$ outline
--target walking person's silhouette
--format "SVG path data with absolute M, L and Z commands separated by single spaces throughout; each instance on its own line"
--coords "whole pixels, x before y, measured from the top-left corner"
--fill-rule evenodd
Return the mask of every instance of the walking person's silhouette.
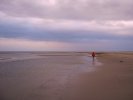
M 92 52 L 93 63 L 94 65 L 95 58 L 95 54 L 96 56 L 95 52 Z
M 92 52 L 92 56 L 94 60 L 95 54 L 95 52 Z

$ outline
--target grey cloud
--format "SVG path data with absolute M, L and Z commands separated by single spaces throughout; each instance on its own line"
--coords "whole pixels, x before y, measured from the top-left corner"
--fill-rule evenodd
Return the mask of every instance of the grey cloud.
M 1 20 L 0 25 L 0 37 L 3 38 L 20 38 L 33 40 L 44 41 L 52 41 L 69 42 L 88 42 L 92 40 L 106 40 L 104 39 L 113 40 L 131 40 L 131 41 L 133 40 L 133 36 L 128 35 L 124 36 L 116 34 L 116 35 L 108 33 L 96 31 L 92 31 L 78 30 L 79 29 L 75 30 L 57 30 L 49 28 L 40 28 L 29 26 L 24 25 L 20 24 L 11 23 L 3 22 Z
M 76 44 L 77 45 L 76 49 L 80 49 L 83 44 L 83 49 L 85 48 L 89 49 L 90 47 L 91 46 L 87 44 L 96 44 L 96 48 L 100 47 L 100 49 L 105 49 L 106 47 L 109 51 L 113 48 L 118 50 L 133 50 L 133 47 L 131 46 L 133 42 L 133 38 L 132 31 L 133 33 L 132 25 L 126 26 L 122 28 L 118 29 L 114 29 L 117 27 L 111 25 L 109 26 L 104 20 L 116 20 L 120 21 L 121 20 L 133 20 L 133 15 L 132 11 L 133 7 L 133 1 L 131 0 L 56 0 L 56 4 L 48 6 L 47 4 L 43 5 L 37 0 L 0 0 L 0 12 L 4 13 L 5 14 L 6 18 L 2 17 L 4 16 L 3 14 L 0 21 L 0 38 L 24 39 L 36 41 L 51 41 L 66 42 L 70 44 L 74 44 L 74 49 Z M 48 23 L 42 22 L 43 27 L 37 26 L 37 25 L 41 23 L 36 23 L 35 24 L 33 20 L 34 25 L 32 25 L 32 21 L 29 20 L 30 25 L 25 24 L 26 19 L 25 17 L 31 18 L 52 19 L 58 19 L 54 22 L 49 25 L 46 25 L 50 23 Z M 80 25 L 76 26 L 76 24 L 83 24 L 79 22 L 75 24 L 76 20 L 86 20 L 83 22 L 90 20 L 100 20 L 98 22 L 98 27 L 96 28 L 94 24 L 91 28 L 91 25 L 85 28 L 84 27 L 84 23 L 79 29 Z M 69 24 L 67 22 L 67 20 L 75 20 L 73 24 L 69 23 Z M 68 24 L 70 27 L 64 26 L 60 28 L 59 27 L 64 24 Z M 20 18 L 21 22 L 17 21 L 17 18 Z M 66 21 L 61 20 L 59 19 L 64 19 Z M 99 26 L 103 27 L 99 29 Z M 59 21 L 62 21 L 62 24 Z M 72 25 L 73 27 L 71 28 Z
M 11 16 L 26 17 L 39 17 L 43 18 L 60 19 L 67 19 L 90 20 L 131 20 L 133 19 L 133 15 L 132 11 L 133 7 L 133 1 L 131 0 L 56 0 L 56 4 L 52 6 L 42 5 L 38 3 L 37 2 L 36 4 L 37 0 L 28 1 L 26 0 L 1 0 L 0 6 L 0 10 L 5 13 Z M 47 1 L 45 0 L 44 0 L 45 2 Z M 39 0 L 37 1 L 39 2 Z

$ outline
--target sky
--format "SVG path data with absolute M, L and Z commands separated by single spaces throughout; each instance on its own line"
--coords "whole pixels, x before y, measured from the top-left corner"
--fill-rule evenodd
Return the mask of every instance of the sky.
M 133 6 L 133 0 L 0 0 L 0 51 L 133 51 L 133 10 L 132 12 Z

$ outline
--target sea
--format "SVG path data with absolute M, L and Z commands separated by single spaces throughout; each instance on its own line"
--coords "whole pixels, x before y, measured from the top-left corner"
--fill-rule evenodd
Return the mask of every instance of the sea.
M 72 89 L 72 85 L 78 76 L 79 76 L 84 73 L 89 73 L 97 70 L 97 67 L 102 63 L 98 62 L 97 58 L 93 59 L 92 58 L 90 54 L 91 53 L 85 52 L 17 52 L 13 51 L 15 52 L 0 52 L 0 100 L 65 100 L 64 96 L 67 90 L 68 91 L 71 87 Z

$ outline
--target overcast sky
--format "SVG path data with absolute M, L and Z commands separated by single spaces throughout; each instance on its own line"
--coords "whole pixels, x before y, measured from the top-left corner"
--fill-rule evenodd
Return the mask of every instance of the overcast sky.
M 111 50 L 120 51 L 133 51 L 133 10 L 132 12 L 133 6 L 133 0 L 0 0 L 0 51 L 14 50 L 17 51 L 33 51 L 31 50 L 40 51 L 90 51 L 94 50 L 99 51 L 113 51 Z

